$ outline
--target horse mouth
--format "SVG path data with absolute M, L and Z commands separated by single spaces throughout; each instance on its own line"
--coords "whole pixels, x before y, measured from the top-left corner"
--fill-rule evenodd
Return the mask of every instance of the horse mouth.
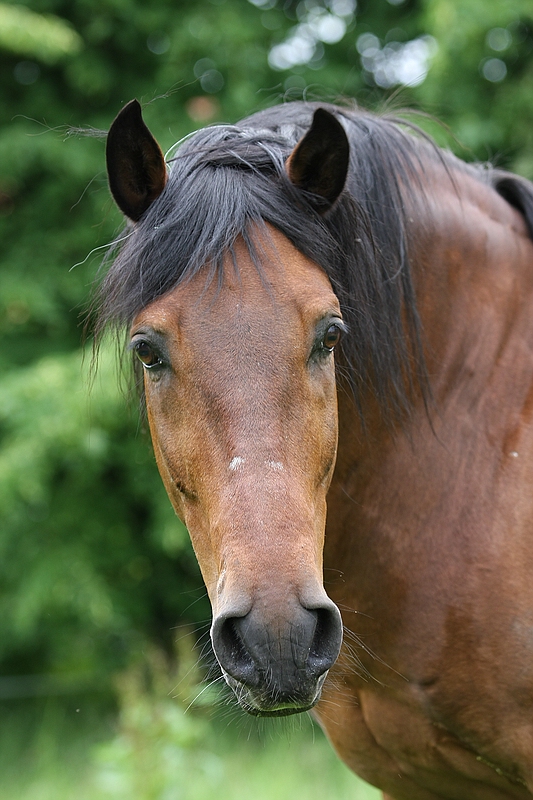
M 250 715 L 258 717 L 281 717 L 303 713 L 312 709 L 320 699 L 323 686 L 327 673 L 322 674 L 319 679 L 311 696 L 292 696 L 281 698 L 280 694 L 248 687 L 223 671 L 224 678 L 234 693 L 240 707 Z

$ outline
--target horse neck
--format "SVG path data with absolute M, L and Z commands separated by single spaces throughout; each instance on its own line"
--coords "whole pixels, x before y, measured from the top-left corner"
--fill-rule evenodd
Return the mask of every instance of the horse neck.
M 529 309 L 533 294 L 533 245 L 522 215 L 472 172 L 460 169 L 451 173 L 441 163 L 428 164 L 421 179 L 422 193 L 408 199 L 407 217 L 411 267 L 431 394 L 428 412 L 421 395 L 415 400 L 412 419 L 394 425 L 386 424 L 375 400 L 369 395 L 363 408 L 364 424 L 360 419 L 348 391 L 339 391 L 339 456 L 336 474 L 339 478 L 353 471 L 355 452 L 358 466 L 371 463 L 401 432 L 409 434 L 409 427 L 427 425 L 429 433 L 445 409 L 454 406 L 458 414 L 467 407 L 472 409 L 481 403 L 488 390 L 503 397 L 509 394 L 509 382 L 525 387 L 530 380 L 531 363 L 519 355 L 525 342 L 533 343 Z M 517 404 L 524 393 L 521 389 L 515 393 Z M 512 392 L 507 404 L 514 402 Z
M 458 171 L 451 177 L 444 168 L 435 166 L 426 178 L 428 185 L 422 202 L 423 214 L 416 219 L 411 234 L 413 243 L 412 270 L 427 364 L 433 394 L 437 403 L 445 405 L 459 389 L 464 395 L 464 402 L 473 403 L 476 395 L 485 391 L 497 371 L 513 369 L 512 364 L 505 363 L 523 340 L 528 338 L 530 326 L 528 309 L 533 290 L 533 246 L 523 217 L 487 184 L 468 171 Z

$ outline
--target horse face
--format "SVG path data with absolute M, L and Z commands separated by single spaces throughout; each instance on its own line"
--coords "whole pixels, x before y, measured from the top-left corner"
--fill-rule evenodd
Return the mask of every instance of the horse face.
M 341 616 L 322 588 L 322 559 L 327 493 L 335 463 L 337 440 L 337 418 L 334 349 L 343 327 L 338 301 L 325 274 L 272 228 L 259 236 L 264 265 L 258 272 L 243 243 L 236 245 L 237 269 L 230 258 L 226 261 L 222 282 L 207 282 L 202 272 L 146 307 L 135 320 L 131 330 L 132 346 L 145 366 L 144 381 L 149 422 L 158 466 L 175 510 L 188 527 L 213 608 L 212 640 L 215 654 L 241 705 L 252 714 L 282 715 L 307 710 L 318 700 L 326 673 L 337 657 L 341 641 Z
M 318 700 L 325 675 L 338 656 L 341 642 L 341 616 L 322 586 L 322 555 L 326 510 L 326 495 L 334 467 L 337 441 L 337 408 L 333 351 L 343 326 L 338 301 L 325 274 L 272 228 L 264 227 L 255 232 L 263 264 L 258 271 L 242 241 L 237 240 L 233 257 L 227 257 L 220 281 L 206 279 L 210 269 L 200 271 L 145 307 L 132 323 L 132 347 L 144 365 L 147 409 L 157 462 L 171 502 L 189 529 L 213 608 L 212 642 L 220 665 L 242 706 L 252 714 L 282 715 L 307 710 Z M 109 132 L 106 151 L 110 189 L 119 207 L 135 223 L 164 191 L 167 173 L 162 151 L 143 121 L 139 103 L 132 101 L 119 113 Z M 319 214 L 329 211 L 344 187 L 349 161 L 349 145 L 342 125 L 329 111 L 316 109 L 310 129 L 292 150 L 284 168 L 290 181 Z

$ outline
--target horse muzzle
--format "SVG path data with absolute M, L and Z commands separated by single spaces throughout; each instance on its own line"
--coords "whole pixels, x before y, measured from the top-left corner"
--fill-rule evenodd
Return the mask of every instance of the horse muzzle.
M 318 702 L 327 672 L 337 659 L 342 641 L 342 621 L 337 607 L 326 596 L 319 605 L 309 608 L 295 602 L 290 609 L 285 607 L 283 617 L 265 614 L 257 605 L 241 616 L 225 612 L 214 618 L 211 635 L 214 651 L 227 683 L 233 690 L 241 707 L 254 716 L 284 716 L 309 710 Z

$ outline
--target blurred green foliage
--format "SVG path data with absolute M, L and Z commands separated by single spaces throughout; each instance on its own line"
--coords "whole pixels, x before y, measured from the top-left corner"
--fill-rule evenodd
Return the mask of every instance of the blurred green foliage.
M 83 41 L 73 28 L 58 17 L 34 13 L 29 8 L 19 5 L 11 5 L 0 3 L 0 41 L 2 48 L 21 56 L 35 57 L 46 63 L 53 63 L 66 55 L 76 54 L 82 49 Z
M 145 644 L 145 636 L 168 638 L 181 612 L 189 606 L 188 619 L 200 620 L 193 601 L 203 595 L 186 531 L 175 517 L 154 468 L 148 443 L 136 434 L 136 419 L 125 412 L 126 397 L 118 390 L 117 362 L 111 352 L 103 351 L 92 387 L 87 375 L 90 359 L 80 362 L 80 351 L 69 354 L 45 357 L 4 377 L 0 385 L 0 427 L 3 435 L 0 456 L 0 502 L 3 524 L 0 540 L 0 613 L 3 620 L 0 656 L 13 671 L 42 672 L 101 680 L 105 673 L 121 668 Z
M 103 687 L 112 685 L 112 675 L 134 662 L 153 641 L 172 653 L 173 627 L 183 620 L 200 625 L 210 616 L 199 573 L 185 531 L 172 512 L 157 475 L 149 442 L 135 408 L 118 389 L 120 369 L 111 346 L 104 347 L 96 380 L 90 385 L 90 350 L 83 350 L 81 323 L 97 274 L 100 250 L 86 260 L 87 254 L 111 241 L 122 224 L 106 190 L 103 139 L 69 135 L 69 125 L 105 129 L 125 102 L 136 96 L 144 103 L 146 120 L 165 149 L 195 127 L 222 120 L 231 122 L 280 100 L 353 97 L 370 108 L 411 106 L 438 116 L 456 133 L 461 145 L 429 121 L 422 123 L 465 158 L 493 158 L 533 178 L 533 12 L 530 0 L 316 0 L 30 0 L 22 4 L 0 3 L 0 336 L 0 609 L 1 613 L 0 668 L 4 676 L 33 675 L 77 676 Z M 0 695 L 17 694 L 16 685 L 0 681 Z
M 146 650 L 143 661 L 119 674 L 115 682 L 121 709 L 111 729 L 100 706 L 94 707 L 94 696 L 76 696 L 60 704 L 53 698 L 33 702 L 34 721 L 29 721 L 27 708 L 0 707 L 0 714 L 8 724 L 0 735 L 0 787 L 2 799 L 77 800 L 210 800 L 218 795 L 227 800 L 323 800 L 379 800 L 382 794 L 360 780 L 336 758 L 324 736 L 307 715 L 279 720 L 264 720 L 260 730 L 252 719 L 239 719 L 236 727 L 227 716 L 236 713 L 224 703 L 223 695 L 218 698 L 227 715 L 213 715 L 213 705 L 218 701 L 215 687 L 209 692 L 198 683 L 203 678 L 195 666 L 194 633 L 184 630 L 177 641 L 177 659 L 153 647 Z

